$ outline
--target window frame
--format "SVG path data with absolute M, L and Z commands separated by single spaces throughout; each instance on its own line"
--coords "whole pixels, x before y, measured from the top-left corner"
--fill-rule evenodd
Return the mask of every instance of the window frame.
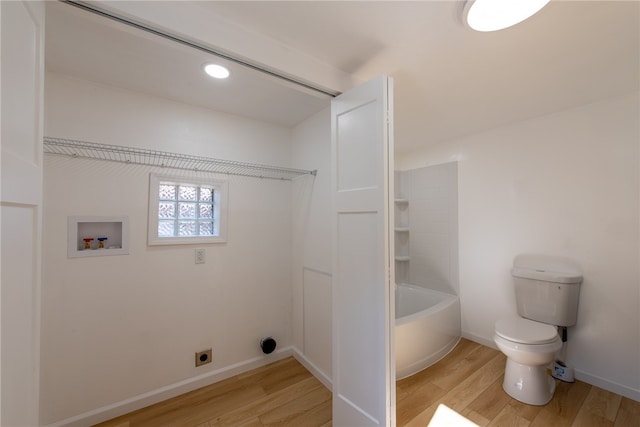
M 197 177 L 199 178 L 193 178 L 151 173 L 149 180 L 148 232 L 148 245 L 168 245 L 191 244 L 218 243 L 227 243 L 227 219 L 228 197 L 228 181 L 223 179 Z M 219 232 L 217 236 L 159 236 L 158 231 L 159 217 L 158 219 L 159 205 L 159 187 L 161 183 L 169 183 L 173 185 L 185 185 L 201 187 L 204 186 L 214 187 L 214 210 L 218 215 L 218 219 L 214 218 L 214 222 L 217 222 Z

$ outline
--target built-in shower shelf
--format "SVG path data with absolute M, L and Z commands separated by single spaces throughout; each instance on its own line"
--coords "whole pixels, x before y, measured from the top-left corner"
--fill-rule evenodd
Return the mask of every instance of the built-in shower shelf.
M 405 198 L 396 198 L 394 202 L 396 206 L 396 215 L 395 219 L 397 224 L 394 228 L 394 231 L 399 234 L 396 239 L 396 253 L 405 254 L 405 255 L 395 255 L 395 261 L 400 262 L 407 262 L 411 260 L 408 254 L 407 256 L 408 248 L 408 236 L 409 231 L 408 220 L 408 208 L 409 200 Z
M 289 180 L 306 175 L 317 175 L 315 171 L 279 167 L 250 163 L 203 157 L 176 153 L 145 149 L 80 141 L 49 137 L 43 137 L 44 152 L 48 154 L 56 154 L 74 157 L 102 160 L 124 163 L 196 171 L 282 180 Z

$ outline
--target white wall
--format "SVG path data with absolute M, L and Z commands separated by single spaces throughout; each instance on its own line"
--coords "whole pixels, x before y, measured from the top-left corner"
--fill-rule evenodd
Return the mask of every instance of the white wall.
M 46 155 L 44 183 L 44 267 L 42 313 L 42 384 L 41 417 L 44 424 L 79 416 L 81 426 L 96 421 L 91 412 L 115 416 L 114 411 L 133 408 L 123 405 L 157 393 L 212 380 L 234 368 L 267 362 L 259 348 L 259 339 L 271 334 L 278 342 L 278 349 L 290 348 L 292 315 L 291 254 L 291 183 L 242 177 L 229 177 L 229 201 L 228 244 L 147 247 L 148 175 L 154 168 Z M 149 96 L 53 74 L 46 75 L 46 112 L 45 135 L 96 142 L 147 148 L 290 167 L 291 130 Z M 128 215 L 130 222 L 130 255 L 68 259 L 66 253 L 67 219 L 69 215 Z M 213 346 L 213 364 L 194 368 L 194 352 Z M 206 248 L 206 265 L 194 265 L 194 247 Z M 194 176 L 194 172 L 162 171 L 183 176 Z
M 331 222 L 330 209 L 332 201 L 330 189 L 331 179 L 330 172 L 331 158 L 330 109 L 327 108 L 299 125 L 293 130 L 293 163 L 298 167 L 318 170 L 316 178 L 309 177 L 295 181 L 293 187 L 293 270 L 294 314 L 293 321 L 294 343 L 300 355 L 299 359 L 329 387 L 332 374 L 332 347 L 331 324 L 332 313 L 331 296 L 331 270 L 332 266 L 331 249 Z
M 633 398 L 640 401 L 640 281 L 638 265 L 639 253 L 639 123 L 638 93 L 610 99 L 503 127 L 411 153 L 396 160 L 400 170 L 458 160 L 459 186 L 460 288 L 464 335 L 487 344 L 492 344 L 494 322 L 500 317 L 516 313 L 510 269 L 515 254 L 530 252 L 568 256 L 579 262 L 584 271 L 577 326 L 569 329 L 568 362 L 576 368 L 576 377 Z

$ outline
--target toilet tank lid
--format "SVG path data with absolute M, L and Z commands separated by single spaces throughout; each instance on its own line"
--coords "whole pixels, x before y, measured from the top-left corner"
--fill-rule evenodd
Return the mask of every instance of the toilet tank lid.
M 512 276 L 517 277 L 555 283 L 577 284 L 582 282 L 582 271 L 579 265 L 573 260 L 565 257 L 540 254 L 525 254 L 516 255 L 513 262 Z
M 495 331 L 496 335 L 513 342 L 525 344 L 545 344 L 553 341 L 559 339 L 557 329 L 553 326 L 518 317 L 499 319 L 495 325 Z
M 512 276 L 517 277 L 554 283 L 575 284 L 581 283 L 583 278 L 581 274 L 574 272 L 564 272 L 541 269 L 521 268 L 515 268 L 511 269 Z

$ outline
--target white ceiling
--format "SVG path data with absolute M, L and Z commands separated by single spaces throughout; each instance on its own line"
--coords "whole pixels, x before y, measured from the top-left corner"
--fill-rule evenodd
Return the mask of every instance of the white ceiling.
M 60 2 L 48 2 L 46 12 L 45 64 L 48 71 L 64 74 L 96 82 L 129 89 L 212 109 L 289 127 L 293 126 L 328 105 L 328 97 L 311 95 L 289 84 L 282 83 L 275 78 L 218 58 L 209 54 L 113 21 Z M 232 77 L 227 80 L 212 79 L 203 72 L 203 65 L 212 62 L 228 66 L 232 71 Z
M 359 1 L 351 2 L 317 1 L 280 2 L 214 1 L 197 3 L 202 10 L 314 58 L 323 63 L 350 74 L 363 81 L 383 73 L 393 76 L 395 83 L 395 142 L 398 151 L 405 151 L 609 97 L 638 90 L 640 86 L 640 3 L 636 1 L 553 1 L 537 15 L 517 26 L 493 33 L 478 33 L 463 27 L 458 12 L 462 2 L 452 1 Z M 327 100 L 295 89 L 255 72 L 233 68 L 233 79 L 222 83 L 209 80 L 202 75 L 200 67 L 211 58 L 206 54 L 128 29 L 57 2 L 47 7 L 46 63 L 49 70 L 124 87 L 288 126 L 292 126 L 327 105 Z

